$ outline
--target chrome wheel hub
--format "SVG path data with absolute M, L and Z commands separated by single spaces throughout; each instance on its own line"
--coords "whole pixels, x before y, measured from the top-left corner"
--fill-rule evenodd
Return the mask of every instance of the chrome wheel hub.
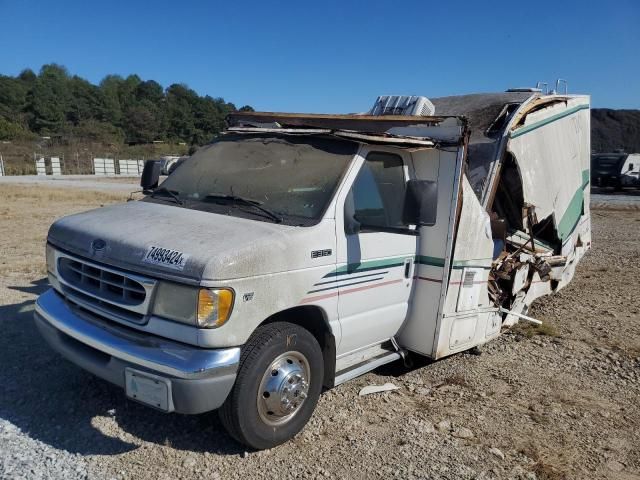
M 264 373 L 257 395 L 257 401 L 258 413 L 263 421 L 271 426 L 281 425 L 289 421 L 299 410 L 307 397 L 310 377 L 309 364 L 305 356 L 299 352 L 290 351 L 278 356 Z

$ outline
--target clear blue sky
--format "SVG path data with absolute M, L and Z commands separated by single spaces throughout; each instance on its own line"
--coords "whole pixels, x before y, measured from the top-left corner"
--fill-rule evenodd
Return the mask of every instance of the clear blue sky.
M 594 0 L 545 2 L 501 1 L 351 1 L 347 0 L 305 1 L 174 1 L 0 0 L 0 73 L 14 75 L 28 67 L 37 71 L 42 64 L 56 62 L 97 84 L 107 73 L 138 74 L 144 79 L 153 79 L 165 86 L 184 82 L 199 93 L 222 97 L 238 105 L 249 104 L 260 110 L 323 112 L 365 111 L 379 94 L 410 94 L 436 96 L 483 91 L 500 91 L 513 86 L 532 86 L 537 80 L 554 81 L 557 77 L 568 78 L 570 92 L 591 94 L 595 107 L 640 108 L 640 0 Z

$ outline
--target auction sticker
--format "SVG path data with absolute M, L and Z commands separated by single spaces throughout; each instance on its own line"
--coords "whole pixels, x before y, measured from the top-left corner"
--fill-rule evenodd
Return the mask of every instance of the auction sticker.
M 150 246 L 147 250 L 143 258 L 143 262 L 151 264 L 158 265 L 177 270 L 183 270 L 190 255 L 184 253 L 176 250 L 173 250 L 156 246 Z

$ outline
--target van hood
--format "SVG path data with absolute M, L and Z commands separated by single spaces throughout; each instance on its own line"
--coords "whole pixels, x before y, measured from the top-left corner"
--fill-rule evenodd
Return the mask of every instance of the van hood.
M 313 227 L 300 227 L 276 224 L 148 202 L 132 201 L 65 217 L 55 222 L 49 230 L 48 241 L 53 245 L 70 253 L 101 263 L 143 274 L 192 283 L 215 280 L 225 280 L 279 272 L 303 267 L 313 243 L 311 232 L 323 227 L 321 223 Z M 324 236 L 316 234 L 316 238 Z

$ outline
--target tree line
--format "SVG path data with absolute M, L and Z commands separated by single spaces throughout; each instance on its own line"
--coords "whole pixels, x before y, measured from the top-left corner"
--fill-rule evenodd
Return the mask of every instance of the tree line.
M 208 142 L 224 128 L 224 121 L 227 114 L 237 110 L 235 105 L 220 98 L 201 96 L 184 84 L 173 84 L 165 89 L 153 79 L 144 81 L 137 75 L 130 75 L 125 78 L 118 75 L 108 75 L 97 86 L 76 75 L 70 75 L 66 68 L 56 64 L 42 66 L 38 74 L 27 68 L 16 77 L 0 75 L 0 140 L 28 140 L 43 136 L 56 136 L 66 140 L 73 139 L 106 143 L 118 143 L 139 144 L 162 141 L 200 145 Z M 243 106 L 238 110 L 254 110 L 249 106 Z

